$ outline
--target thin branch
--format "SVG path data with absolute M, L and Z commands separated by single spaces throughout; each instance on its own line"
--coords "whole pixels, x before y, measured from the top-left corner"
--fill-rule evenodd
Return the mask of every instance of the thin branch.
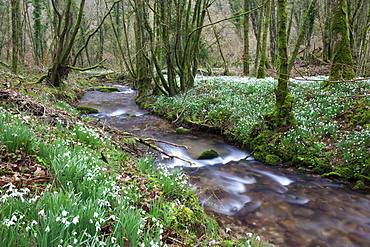
M 80 48 L 75 56 L 74 60 L 72 64 L 74 67 L 75 65 L 78 57 L 83 50 L 87 47 L 90 40 L 97 32 L 101 27 L 104 24 L 105 20 L 109 14 L 110 14 L 114 7 L 116 3 L 120 2 L 120 0 L 116 0 L 112 5 L 110 9 L 108 11 L 104 16 L 99 24 L 94 31 L 89 34 L 88 35 L 87 39 L 84 45 Z
M 196 28 L 191 31 L 188 35 L 189 36 L 190 36 L 195 32 L 206 27 L 214 25 L 225 21 L 237 18 L 251 13 L 263 7 L 269 0 L 267 0 L 264 2 L 259 6 L 255 8 L 245 12 L 243 12 L 239 14 L 229 17 L 219 20 L 215 21 L 215 22 L 204 25 Z
M 102 66 L 102 63 L 107 60 L 105 59 L 104 59 L 97 64 L 93 66 L 86 68 L 80 68 L 68 65 L 65 67 L 67 67 L 74 70 L 83 71 L 91 70 L 99 67 L 106 68 L 103 64 Z

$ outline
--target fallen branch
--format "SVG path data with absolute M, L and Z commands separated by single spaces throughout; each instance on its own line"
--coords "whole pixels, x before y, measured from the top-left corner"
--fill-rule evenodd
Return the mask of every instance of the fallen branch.
M 171 145 L 177 147 L 182 147 L 186 149 L 188 149 L 190 148 L 184 145 L 181 145 L 168 142 L 163 140 L 159 140 L 150 138 L 146 138 L 145 141 L 151 141 L 163 143 Z
M 164 142 L 164 141 L 154 139 L 150 138 L 149 139 L 145 139 L 138 137 L 136 137 L 139 142 L 149 147 L 154 150 L 159 152 L 167 156 L 172 159 L 174 158 L 179 159 L 188 163 L 192 165 L 195 164 L 195 163 L 181 157 L 174 155 L 168 153 L 159 147 L 149 142 L 149 141 L 158 142 Z M 165 143 L 175 146 L 180 146 L 181 148 L 181 145 L 178 145 L 173 143 L 165 142 Z

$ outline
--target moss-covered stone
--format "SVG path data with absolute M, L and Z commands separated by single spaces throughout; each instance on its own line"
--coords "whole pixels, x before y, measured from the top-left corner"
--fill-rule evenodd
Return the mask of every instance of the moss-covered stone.
M 193 130 L 189 129 L 188 129 L 181 127 L 177 128 L 176 128 L 175 132 L 178 134 L 187 134 L 191 132 Z
M 219 157 L 219 155 L 217 151 L 213 149 L 208 150 L 204 151 L 202 154 L 201 153 L 197 159 L 199 160 L 206 159 L 212 159 L 218 157 Z
M 352 188 L 357 189 L 366 189 L 367 188 L 363 181 L 359 180 L 355 183 L 357 184 Z
M 353 178 L 354 174 L 353 170 L 348 167 L 336 167 L 335 170 L 335 172 L 339 173 L 342 177 L 349 179 Z
M 117 92 L 121 91 L 116 87 L 112 87 L 107 86 L 103 87 L 98 87 L 97 90 L 101 92 Z
M 82 114 L 95 114 L 100 112 L 96 109 L 91 107 L 83 106 L 77 106 L 76 109 L 77 110 Z

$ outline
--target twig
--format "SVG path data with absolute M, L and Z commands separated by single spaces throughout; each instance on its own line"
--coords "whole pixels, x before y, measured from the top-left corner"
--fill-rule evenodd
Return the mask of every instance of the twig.
M 146 138 L 145 141 L 150 141 L 159 142 L 171 145 L 177 147 L 182 147 L 186 149 L 188 149 L 190 148 L 184 145 L 181 145 L 173 143 L 168 142 L 163 140 L 159 140 L 151 138 Z
M 195 164 L 195 163 L 181 157 L 167 153 L 167 152 L 155 145 L 150 143 L 145 139 L 138 137 L 136 137 L 139 142 L 151 148 L 171 158 L 174 158 L 179 159 L 186 162 L 190 164 Z M 148 139 L 151 141 L 156 141 L 158 140 L 152 139 Z M 175 146 L 177 145 L 175 144 L 169 143 L 167 144 L 171 144 Z

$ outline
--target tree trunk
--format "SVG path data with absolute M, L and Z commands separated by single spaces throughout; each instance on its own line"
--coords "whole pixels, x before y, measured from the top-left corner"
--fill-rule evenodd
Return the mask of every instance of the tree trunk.
M 43 39 L 42 35 L 43 31 L 41 20 L 42 22 L 42 0 L 33 0 L 32 2 L 34 8 L 32 12 L 33 14 L 33 18 L 34 22 L 33 26 L 34 36 L 34 55 L 36 64 L 39 64 L 42 59 L 43 55 Z
M 136 0 L 135 3 L 135 27 L 136 55 L 136 86 L 138 93 L 138 98 L 148 93 L 151 87 L 151 79 L 150 64 L 148 56 L 147 48 L 147 44 L 150 39 L 146 33 L 145 29 L 151 33 L 148 26 L 147 19 L 147 14 L 145 6 L 145 0 Z
M 334 45 L 333 56 L 331 62 L 331 66 L 329 78 L 329 81 L 350 80 L 356 77 L 353 68 L 354 63 L 353 62 L 352 51 L 350 43 L 349 27 L 348 22 L 347 8 L 347 4 L 346 0 L 336 0 L 332 1 L 333 13 L 331 24 L 331 28 L 332 38 Z
M 19 19 L 20 13 L 19 15 L 20 9 L 20 0 L 11 0 L 11 16 L 12 22 L 11 20 L 12 26 L 12 35 L 11 39 L 12 45 L 12 64 L 11 69 L 13 73 L 17 73 L 18 67 L 19 44 L 19 23 L 20 23 Z
M 243 66 L 243 74 L 245 75 L 249 75 L 250 71 L 249 62 L 250 55 L 249 54 L 249 24 L 250 20 L 249 14 L 245 14 L 244 16 L 243 33 L 243 39 L 244 37 L 243 44 L 243 54 L 242 58 Z M 244 12 L 248 12 L 249 10 L 249 2 L 248 0 L 244 0 Z
M 261 51 L 261 55 L 259 65 L 258 67 L 257 78 L 265 78 L 266 76 L 267 62 L 268 64 L 267 57 L 267 44 L 269 25 L 270 21 L 271 9 L 271 1 L 269 1 L 266 3 L 265 10 L 266 8 L 265 15 L 264 23 L 262 40 Z
M 56 42 L 53 60 L 51 66 L 48 71 L 48 74 L 41 77 L 38 82 L 39 82 L 46 78 L 51 85 L 56 87 L 60 87 L 64 80 L 68 75 L 71 69 L 69 67 L 69 62 L 72 49 L 74 43 L 78 32 L 80 28 L 83 15 L 84 11 L 85 0 L 81 0 L 77 17 L 74 27 L 72 21 L 72 12 L 73 14 L 72 5 L 72 0 L 66 0 L 64 3 L 64 8 L 62 13 L 60 13 L 56 4 L 55 0 L 52 0 L 53 8 L 57 16 L 58 20 L 58 24 L 55 30 L 55 36 Z
M 303 17 L 303 19 L 299 29 L 300 30 L 298 34 L 297 40 L 288 65 L 288 71 L 289 73 L 294 65 L 295 60 L 298 54 L 299 49 L 303 42 L 302 42 L 304 37 L 307 36 L 307 35 L 309 31 L 311 22 L 310 21 L 311 16 L 314 14 L 316 2 L 318 0 L 312 0 L 309 6 L 307 11 Z
M 330 27 L 330 16 L 332 16 L 331 10 L 332 10 L 331 4 L 332 6 L 332 0 L 325 0 L 326 3 L 324 5 L 325 11 L 325 18 L 323 34 L 323 60 L 324 62 L 328 62 L 331 61 L 332 55 L 332 47 Z
M 290 94 L 288 86 L 289 75 L 288 66 L 288 52 L 287 54 L 288 46 L 287 23 L 287 0 L 278 0 L 278 65 L 278 85 L 275 91 L 276 99 L 275 107 L 274 111 L 266 116 L 265 119 L 273 130 L 283 129 L 287 129 L 297 124 L 292 112 L 293 100 L 293 96 Z

